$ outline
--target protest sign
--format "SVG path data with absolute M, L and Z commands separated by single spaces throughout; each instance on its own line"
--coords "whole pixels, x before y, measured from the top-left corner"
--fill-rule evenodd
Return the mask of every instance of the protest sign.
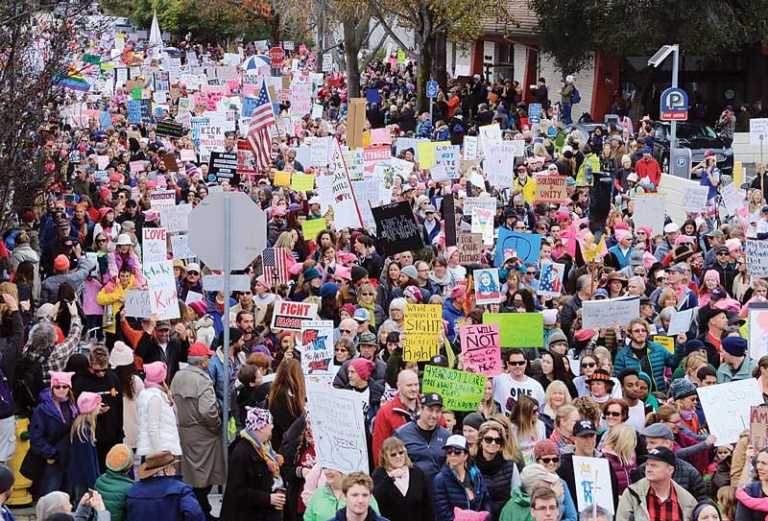
M 179 172 L 179 168 L 178 163 L 174 154 L 167 153 L 162 156 L 162 160 L 168 171 L 169 172 Z
M 180 318 L 177 290 L 172 261 L 166 260 L 161 262 L 147 263 L 143 264 L 143 274 L 148 286 L 150 304 L 152 313 L 156 314 L 159 320 L 168 320 Z
M 629 298 L 623 297 L 614 299 L 594 300 L 584 301 L 582 307 L 582 327 L 588 329 L 595 329 L 611 327 L 617 324 L 620 326 L 626 326 L 630 321 L 639 317 L 639 306 L 640 302 L 639 298 Z
M 543 324 L 543 315 L 540 313 L 489 313 L 483 313 L 483 324 L 498 324 L 502 348 L 539 348 L 544 347 Z
M 432 365 L 427 365 L 424 371 L 422 383 L 422 393 L 438 393 L 443 399 L 443 405 L 445 409 L 457 411 L 476 411 L 478 403 L 482 400 L 485 384 L 486 376 L 478 374 Z
M 441 336 L 443 331 L 442 314 L 442 306 L 438 304 L 415 304 L 407 303 L 404 316 L 403 361 L 427 361 L 438 354 Z
M 497 123 L 491 125 L 479 126 L 479 139 L 480 151 L 485 155 L 487 155 L 489 147 L 494 144 L 502 142 L 502 137 L 500 125 Z
M 380 145 L 382 144 L 391 145 L 392 141 L 390 129 L 386 128 L 381 128 L 371 129 L 370 133 L 371 145 Z
M 354 228 L 359 228 L 363 227 L 363 220 L 352 187 L 347 167 L 343 157 L 339 142 L 335 139 L 332 158 L 329 164 L 329 172 L 332 176 L 332 186 L 334 218 L 337 230 L 345 227 Z
M 565 271 L 565 265 L 559 263 L 547 262 L 542 264 L 539 279 L 539 285 L 537 289 L 537 294 L 549 299 L 561 295 L 563 287 L 562 283 Z
M 460 264 L 477 264 L 481 263 L 482 257 L 483 240 L 481 234 L 471 233 L 461 233 L 458 237 L 458 242 L 457 246 Z
M 299 172 L 295 172 L 291 177 L 291 187 L 294 191 L 301 192 L 306 192 L 314 190 L 315 176 L 314 174 L 306 174 Z
M 477 208 L 482 208 L 495 213 L 496 205 L 497 203 L 495 197 L 486 196 L 484 197 L 468 197 L 464 199 L 463 210 L 463 215 L 471 217 L 475 212 Z
M 327 226 L 325 218 L 319 218 L 317 219 L 313 219 L 307 220 L 302 223 L 302 232 L 306 240 L 314 240 L 321 231 L 325 230 Z
M 508 187 L 514 183 L 514 165 L 516 148 L 514 141 L 502 141 L 504 142 L 494 143 L 485 147 L 485 156 L 484 169 L 488 176 L 488 180 L 493 186 Z
M 750 444 L 755 450 L 757 452 L 768 446 L 768 406 L 761 405 L 759 406 L 752 406 L 750 409 L 750 424 L 749 426 L 750 432 L 749 436 L 750 440 Z
M 534 264 L 538 263 L 542 236 L 538 234 L 522 233 L 511 231 L 506 228 L 500 227 L 496 245 L 494 261 L 494 266 L 501 267 L 505 259 L 512 257 L 517 258 L 526 264 Z
M 742 432 L 749 427 L 751 407 L 763 405 L 762 391 L 757 380 L 753 378 L 697 388 L 697 393 L 708 422 L 709 432 L 717 437 L 717 445 L 723 445 L 737 442 Z
M 317 464 L 322 467 L 331 468 L 343 473 L 359 472 L 369 472 L 364 409 L 365 405 L 360 394 L 353 391 L 333 388 L 329 385 L 309 380 L 307 384 L 307 407 L 312 420 L 312 431 Z
M 165 135 L 178 138 L 183 137 L 186 133 L 182 125 L 175 123 L 172 121 L 161 121 L 157 123 L 156 129 L 156 133 L 160 135 Z
M 354 150 L 344 151 L 343 156 L 348 168 L 349 176 L 351 181 L 358 181 L 363 179 L 364 173 L 364 153 L 363 149 L 356 149 Z
M 435 168 L 439 167 L 443 167 L 449 178 L 453 179 L 459 177 L 459 146 L 455 145 L 441 143 L 435 147 Z
M 647 226 L 651 228 L 654 235 L 659 235 L 663 234 L 663 230 L 665 217 L 665 208 L 666 200 L 664 195 L 660 194 L 638 194 L 633 196 L 632 200 L 634 207 L 634 211 L 632 219 L 636 229 L 640 226 Z
M 125 299 L 123 307 L 123 313 L 125 317 L 146 318 L 152 314 L 152 309 L 150 303 L 150 296 L 148 290 L 134 289 L 129 289 L 125 294 Z
M 179 149 L 180 159 L 183 161 L 195 162 L 197 160 L 197 156 L 194 150 L 192 149 L 181 149 L 180 151 Z
M 152 209 L 160 211 L 164 209 L 174 207 L 176 202 L 176 194 L 175 190 L 159 190 L 155 189 L 150 194 L 150 205 Z
M 137 174 L 144 171 L 146 168 L 146 163 L 142 160 L 129 161 L 129 172 L 132 174 Z
M 238 158 L 236 152 L 231 153 L 215 151 L 211 151 L 210 154 L 208 180 L 232 179 L 237 172 L 238 164 Z
M 475 299 L 477 304 L 480 305 L 495 303 L 499 303 L 502 301 L 501 286 L 499 282 L 498 269 L 494 268 L 492 269 L 480 269 L 474 271 L 474 279 Z
M 674 354 L 675 350 L 675 338 L 670 336 L 658 335 L 653 335 L 652 340 L 660 345 L 666 349 L 670 353 Z
M 314 320 L 317 312 L 317 304 L 288 301 L 281 301 L 275 305 L 271 328 L 287 331 L 301 332 L 303 322 Z
M 465 136 L 463 143 L 464 150 L 463 151 L 463 159 L 468 160 L 473 160 L 477 158 L 478 146 L 478 138 L 475 136 Z
M 589 509 L 596 505 L 613 514 L 614 510 L 613 493 L 611 479 L 611 469 L 607 459 L 593 457 L 573 456 L 573 468 L 577 494 L 577 510 L 581 512 Z
M 768 355 L 768 303 L 763 303 L 757 302 L 749 305 L 748 310 L 748 326 L 749 336 L 748 341 L 750 359 L 758 361 L 762 356 Z
M 535 202 L 541 204 L 561 204 L 569 199 L 566 189 L 566 182 L 567 177 L 556 174 L 541 173 L 533 175 L 536 183 L 536 189 L 534 199 Z
M 290 186 L 291 172 L 285 171 L 277 171 L 274 175 L 274 186 L 282 186 L 286 187 Z
M 683 311 L 677 311 L 673 313 L 668 327 L 666 331 L 667 335 L 674 336 L 683 333 L 687 333 L 690 327 L 694 312 L 697 308 L 693 308 Z
M 760 240 L 752 240 L 748 239 L 746 242 L 746 258 L 748 273 L 754 277 L 764 277 L 768 276 L 768 241 Z
M 683 202 L 683 207 L 687 212 L 698 213 L 703 213 L 707 204 L 709 187 L 705 186 L 693 186 L 691 187 L 687 187 L 684 193 Z
M 394 255 L 401 252 L 418 250 L 424 247 L 420 229 L 415 220 L 410 204 L 405 201 L 371 208 L 376 224 L 378 240 L 378 250 L 386 256 Z
M 301 335 L 300 339 L 301 351 L 301 359 L 303 374 L 307 375 L 314 374 L 326 374 L 330 373 L 331 363 L 334 356 L 334 344 L 333 340 L 334 328 L 333 321 L 327 320 L 310 320 L 301 323 Z
M 333 150 L 333 137 L 329 136 L 324 137 L 317 137 L 312 140 L 310 147 L 310 166 L 317 167 L 322 167 L 327 166 Z
M 495 209 L 475 208 L 471 215 L 471 232 L 480 234 L 483 239 L 483 243 L 489 246 L 493 245 L 494 227 Z
M 184 234 L 173 234 L 171 238 L 172 255 L 174 260 L 183 260 L 195 258 L 197 257 L 190 249 L 188 245 L 188 235 Z
M 500 355 L 501 343 L 498 324 L 475 324 L 460 326 L 460 338 L 463 360 L 463 369 L 470 372 L 483 374 L 489 376 L 495 376 L 503 372 L 503 368 Z
M 181 204 L 176 206 L 162 209 L 160 212 L 162 226 L 165 227 L 168 233 L 184 232 L 188 231 L 189 225 L 188 218 L 192 208 L 192 204 Z
M 311 94 L 312 96 L 312 85 L 311 81 L 306 81 L 298 79 L 300 76 L 296 75 L 290 86 L 290 100 L 291 104 L 290 109 L 292 117 L 296 117 L 300 118 L 310 113 L 312 109 Z
M 167 260 L 167 234 L 165 228 L 152 228 L 144 227 L 142 230 L 142 260 L 144 264 L 156 262 L 161 262 Z
M 737 184 L 734 182 L 722 187 L 721 192 L 722 200 L 725 206 L 728 215 L 736 215 L 737 211 L 744 206 L 745 203 L 746 191 L 739 188 Z

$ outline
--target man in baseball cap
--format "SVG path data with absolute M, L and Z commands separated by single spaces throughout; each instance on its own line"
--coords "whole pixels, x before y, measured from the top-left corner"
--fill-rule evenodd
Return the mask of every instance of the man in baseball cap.
M 421 408 L 417 419 L 402 426 L 395 431 L 395 436 L 405 444 L 407 452 L 414 465 L 423 471 L 430 483 L 440 470 L 445 462 L 445 454 L 443 447 L 451 434 L 448 430 L 439 425 L 439 421 L 443 407 L 442 397 L 437 393 L 428 393 L 421 397 Z

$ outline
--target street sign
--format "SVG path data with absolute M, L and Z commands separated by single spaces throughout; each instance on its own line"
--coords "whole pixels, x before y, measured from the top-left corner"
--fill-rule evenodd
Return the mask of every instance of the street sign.
M 439 87 L 438 82 L 434 80 L 429 80 L 426 85 L 426 89 L 427 97 L 431 98 L 435 98 L 437 95 Z
M 269 56 L 271 60 L 273 68 L 281 67 L 286 54 L 284 49 L 278 47 L 274 47 L 269 50 Z
M 688 95 L 683 89 L 675 87 L 670 87 L 663 91 L 660 98 L 660 120 L 665 121 L 686 121 L 688 118 Z
M 541 103 L 530 103 L 528 106 L 528 114 L 530 123 L 534 124 L 538 124 L 541 120 L 541 116 L 543 108 Z
M 231 253 L 230 270 L 243 270 L 266 248 L 266 214 L 243 192 L 221 192 L 210 193 L 200 204 L 189 213 L 189 249 L 211 269 L 222 270 L 225 266 L 225 254 Z M 230 215 L 228 220 L 225 214 L 225 199 L 229 199 Z M 231 246 L 228 253 L 225 247 L 225 238 L 229 238 Z M 229 237 L 226 237 L 225 222 L 229 220 Z

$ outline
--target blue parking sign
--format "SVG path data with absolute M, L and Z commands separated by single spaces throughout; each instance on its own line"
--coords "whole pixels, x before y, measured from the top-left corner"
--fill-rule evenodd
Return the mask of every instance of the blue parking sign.
M 426 92 L 428 97 L 431 98 L 435 98 L 437 95 L 439 86 L 437 81 L 433 80 L 429 80 L 427 83 L 426 88 Z

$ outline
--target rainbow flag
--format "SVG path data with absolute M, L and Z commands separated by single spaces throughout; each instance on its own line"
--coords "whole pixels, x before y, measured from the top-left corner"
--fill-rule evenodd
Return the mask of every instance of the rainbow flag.
M 90 90 L 91 86 L 82 75 L 72 74 L 65 75 L 56 75 L 54 78 L 54 84 L 73 90 L 85 92 Z

